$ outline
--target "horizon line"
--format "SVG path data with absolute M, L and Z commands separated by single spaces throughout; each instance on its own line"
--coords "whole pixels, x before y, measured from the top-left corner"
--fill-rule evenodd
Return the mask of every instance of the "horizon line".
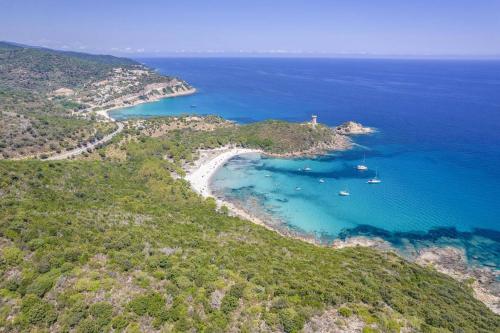
M 162 51 L 146 52 L 143 48 L 138 51 L 121 51 L 117 52 L 113 50 L 62 48 L 39 45 L 31 45 L 5 40 L 0 40 L 0 42 L 3 42 L 23 47 L 34 48 L 42 48 L 66 52 L 77 52 L 98 55 L 109 55 L 134 59 L 149 58 L 301 58 L 342 59 L 383 59 L 446 60 L 500 60 L 500 54 L 389 54 L 382 54 L 366 52 L 339 52 L 307 51 L 272 50 L 254 51 L 234 51 L 216 50 L 194 51 L 177 50 L 173 51 Z

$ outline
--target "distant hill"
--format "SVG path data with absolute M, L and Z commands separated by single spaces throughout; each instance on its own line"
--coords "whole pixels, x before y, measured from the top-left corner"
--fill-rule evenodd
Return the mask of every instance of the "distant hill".
M 0 158 L 17 158 L 29 156 L 43 156 L 72 148 L 98 138 L 112 130 L 115 126 L 96 122 L 96 111 L 121 105 L 128 106 L 139 100 L 143 101 L 186 90 L 190 88 L 188 84 L 179 79 L 161 75 L 133 60 L 109 55 L 96 55 L 77 52 L 60 51 L 8 42 L 0 42 Z
M 95 55 L 76 52 L 68 52 L 27 46 L 6 42 L 0 42 L 0 88 L 7 89 L 21 89 L 33 92 L 47 92 L 62 87 L 77 88 L 88 82 L 105 78 L 113 67 L 125 67 L 142 66 L 137 62 L 130 59 L 116 57 L 109 55 Z

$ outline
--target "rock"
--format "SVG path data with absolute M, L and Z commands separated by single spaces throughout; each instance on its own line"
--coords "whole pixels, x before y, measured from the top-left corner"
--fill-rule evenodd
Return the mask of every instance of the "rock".
M 306 323 L 303 330 L 304 333 L 332 333 L 336 332 L 357 333 L 362 333 L 365 324 L 361 319 L 354 315 L 347 318 L 342 316 L 338 313 L 336 309 L 330 309 L 319 315 L 312 317 L 309 322 Z
M 474 292 L 474 296 L 481 301 L 495 313 L 500 315 L 500 286 L 499 271 L 487 267 L 483 268 L 474 267 L 467 265 L 465 250 L 449 246 L 447 247 L 431 247 L 420 250 L 415 260 L 416 263 L 425 266 L 432 266 L 438 271 L 454 278 L 459 281 L 466 281 L 473 278 L 472 288 Z
M 364 127 L 362 124 L 351 121 L 349 121 L 341 125 L 336 128 L 336 132 L 343 135 L 356 135 L 369 134 L 375 132 L 374 128 L 368 127 Z
M 220 309 L 220 308 L 222 302 L 222 300 L 225 294 L 222 290 L 220 290 L 218 289 L 214 291 L 211 296 L 211 304 L 212 308 L 216 309 Z

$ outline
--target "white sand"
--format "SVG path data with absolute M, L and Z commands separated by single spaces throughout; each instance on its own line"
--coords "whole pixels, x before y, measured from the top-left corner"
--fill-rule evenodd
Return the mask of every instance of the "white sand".
M 212 196 L 209 186 L 210 179 L 217 170 L 221 166 L 230 159 L 238 155 L 250 153 L 259 153 L 260 151 L 255 149 L 237 148 L 224 148 L 222 149 L 218 149 L 210 150 L 209 153 L 213 155 L 207 160 L 201 159 L 201 165 L 191 171 L 186 175 L 185 179 L 190 182 L 193 189 L 204 197 L 208 197 Z
M 267 229 L 273 230 L 260 219 L 248 213 L 244 210 L 229 202 L 213 197 L 209 187 L 210 179 L 221 166 L 230 159 L 238 155 L 252 153 L 261 153 L 262 151 L 254 149 L 250 149 L 229 147 L 223 147 L 221 148 L 201 151 L 201 155 L 197 162 L 197 165 L 192 169 L 187 171 L 186 180 L 190 182 L 192 188 L 198 193 L 204 197 L 212 197 L 215 199 L 218 207 L 224 206 L 228 208 L 230 215 L 237 216 L 241 218 L 266 227 Z
M 251 214 L 232 203 L 214 197 L 211 192 L 209 186 L 211 178 L 220 167 L 226 162 L 233 157 L 239 155 L 251 153 L 262 153 L 262 150 L 228 147 L 220 148 L 200 151 L 200 157 L 193 168 L 186 170 L 187 175 L 185 179 L 190 182 L 192 188 L 198 193 L 204 197 L 211 197 L 215 199 L 216 203 L 219 208 L 223 206 L 227 207 L 230 215 L 236 216 L 262 226 L 268 229 L 278 233 L 284 236 L 279 230 L 272 227 L 256 216 Z M 288 235 L 288 237 L 292 237 L 316 245 L 315 240 L 295 235 Z

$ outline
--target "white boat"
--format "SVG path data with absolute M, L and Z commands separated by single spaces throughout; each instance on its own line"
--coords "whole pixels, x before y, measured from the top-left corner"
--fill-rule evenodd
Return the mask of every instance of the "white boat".
M 375 177 L 368 180 L 367 183 L 370 184 L 378 184 L 382 182 L 382 180 L 378 178 L 378 171 L 377 169 Z
M 321 183 L 324 183 L 325 181 L 325 180 L 321 178 L 322 179 L 319 179 L 320 184 Z
M 309 167 L 306 167 L 302 170 L 306 171 L 310 171 L 313 170 Z
M 271 177 L 271 175 L 270 174 L 266 174 L 265 177 Z
M 356 166 L 356 169 L 361 171 L 365 171 L 369 169 L 368 168 L 365 163 L 365 160 L 366 158 L 364 154 L 363 163 Z
M 350 196 L 350 192 L 346 190 L 343 190 L 339 191 L 339 196 Z
M 295 189 L 296 191 L 300 191 L 301 189 L 301 187 L 296 187 Z

